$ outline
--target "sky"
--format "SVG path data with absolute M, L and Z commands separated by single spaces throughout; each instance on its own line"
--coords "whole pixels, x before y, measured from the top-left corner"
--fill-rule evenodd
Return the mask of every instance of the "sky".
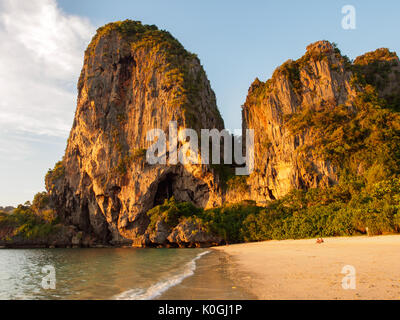
M 139 20 L 146 24 L 153 24 L 172 33 L 188 50 L 198 55 L 217 96 L 217 103 L 228 129 L 239 129 L 241 125 L 241 106 L 245 101 L 248 89 L 256 77 L 264 81 L 268 79 L 276 68 L 289 59 L 297 59 L 303 55 L 308 44 L 320 40 L 328 40 L 336 43 L 343 53 L 352 59 L 366 52 L 385 47 L 400 53 L 400 43 L 398 35 L 400 28 L 400 0 L 297 1 L 291 0 L 258 1 L 208 0 L 197 1 L 185 0 L 29 0 L 0 0 L 0 206 L 17 205 L 33 198 L 34 194 L 44 190 L 44 177 L 49 168 L 62 158 L 73 119 L 76 106 L 76 86 L 82 66 L 84 51 L 97 28 L 109 22 L 128 19 Z M 341 9 L 346 5 L 352 5 L 356 11 L 356 29 L 343 29 L 342 20 L 344 16 Z

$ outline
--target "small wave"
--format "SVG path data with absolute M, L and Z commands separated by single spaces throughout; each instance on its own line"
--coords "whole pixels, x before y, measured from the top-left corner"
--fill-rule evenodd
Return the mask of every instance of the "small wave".
M 119 300 L 150 300 L 154 299 L 171 288 L 181 283 L 184 279 L 193 275 L 196 268 L 196 261 L 211 251 L 207 251 L 199 254 L 193 259 L 185 265 L 183 272 L 177 275 L 173 275 L 167 279 L 160 281 L 146 289 L 139 289 L 139 288 L 126 291 L 114 297 Z

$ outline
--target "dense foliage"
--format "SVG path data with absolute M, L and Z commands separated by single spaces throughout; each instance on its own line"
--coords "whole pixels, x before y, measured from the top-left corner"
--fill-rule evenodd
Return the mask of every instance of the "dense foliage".
M 195 207 L 189 203 L 177 203 L 173 198 L 162 205 L 154 208 L 147 213 L 151 219 L 150 227 L 154 228 L 156 223 L 162 218 L 171 228 L 175 226 L 184 219 L 194 218 L 210 232 L 220 236 L 227 242 L 231 243 L 249 241 L 293 239 L 336 236 L 348 236 L 368 233 L 372 235 L 400 232 L 400 178 L 384 180 L 366 187 L 360 180 L 351 180 L 344 178 L 339 184 L 327 189 L 295 190 L 282 199 L 273 201 L 266 207 L 258 207 L 251 201 L 205 210 Z
M 245 240 L 288 239 L 308 238 L 322 236 L 340 236 L 362 234 L 366 233 L 373 234 L 400 232 L 399 189 L 399 179 L 379 182 L 373 185 L 370 191 L 365 188 L 360 190 L 359 181 L 344 181 L 340 184 L 327 189 L 315 189 L 307 191 L 294 191 L 283 199 L 274 201 L 257 215 L 250 215 L 244 220 L 243 229 Z
M 54 185 L 56 181 L 64 177 L 65 173 L 65 168 L 62 161 L 60 161 L 56 163 L 54 169 L 49 169 L 45 177 L 46 185 L 49 188 L 47 189 L 51 189 L 53 185 Z
M 179 224 L 183 220 L 191 217 L 200 216 L 202 212 L 202 209 L 196 208 L 193 204 L 186 202 L 181 202 L 183 203 L 176 202 L 174 198 L 168 199 L 170 200 L 165 200 L 164 204 L 157 206 L 150 210 L 147 214 L 150 219 L 150 223 L 148 227 L 148 230 L 152 231 L 156 229 L 156 225 L 161 219 L 168 227 L 172 228 Z
M 42 239 L 57 231 L 58 220 L 53 210 L 47 208 L 48 202 L 49 201 L 46 193 L 38 193 L 35 197 L 32 206 L 24 205 L 19 205 L 12 213 L 0 213 L 0 240 L 11 240 L 15 238 L 19 238 L 31 240 L 34 239 Z

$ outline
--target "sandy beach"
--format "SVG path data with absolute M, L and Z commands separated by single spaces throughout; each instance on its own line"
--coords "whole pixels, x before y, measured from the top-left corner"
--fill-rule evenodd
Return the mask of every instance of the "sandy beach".
M 273 241 L 232 245 L 215 248 L 228 254 L 232 262 L 232 267 L 242 285 L 260 299 L 358 299 L 362 300 L 375 299 L 400 299 L 400 235 L 389 235 L 389 236 L 325 238 L 323 244 L 317 244 L 316 239 Z M 349 271 L 353 266 L 355 271 L 355 289 L 351 289 L 352 281 Z M 345 274 L 341 272 L 345 266 L 350 266 Z M 343 283 L 347 287 L 351 287 L 344 290 Z
M 228 255 L 221 251 L 211 250 L 206 250 L 210 252 L 196 262 L 196 269 L 193 275 L 187 278 L 181 283 L 171 288 L 156 299 L 165 300 L 254 300 L 258 298 L 251 292 L 242 287 L 241 284 L 246 285 L 245 281 L 241 281 L 237 272 L 238 268 Z

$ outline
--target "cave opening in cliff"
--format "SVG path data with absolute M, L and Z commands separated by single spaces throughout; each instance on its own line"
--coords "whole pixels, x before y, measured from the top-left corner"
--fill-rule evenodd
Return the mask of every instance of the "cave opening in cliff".
M 173 187 L 175 183 L 176 177 L 176 176 L 172 174 L 168 174 L 158 185 L 154 200 L 153 207 L 163 204 L 165 200 L 166 200 L 170 199 L 173 195 Z

